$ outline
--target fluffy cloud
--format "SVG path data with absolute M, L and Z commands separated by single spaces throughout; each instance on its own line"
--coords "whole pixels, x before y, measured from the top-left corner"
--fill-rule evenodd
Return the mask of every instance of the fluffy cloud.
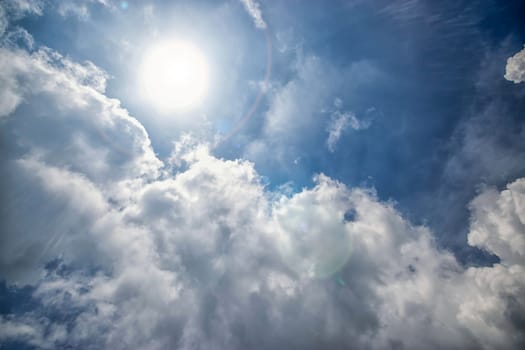
M 469 268 L 466 272 L 468 286 L 471 293 L 470 297 L 462 304 L 459 319 L 478 332 L 478 336 L 484 343 L 496 348 L 507 347 L 509 339 L 522 347 L 525 343 L 524 331 L 525 299 L 525 206 L 525 179 L 521 178 L 508 185 L 506 189 L 498 193 L 495 189 L 487 189 L 471 202 L 471 228 L 468 237 L 469 244 L 482 248 L 499 256 L 502 262 L 493 267 L 477 268 Z
M 0 342 L 6 345 L 23 344 L 38 348 L 180 349 L 301 348 L 410 349 L 433 348 L 520 348 L 523 344 L 523 318 L 525 313 L 524 226 L 525 180 L 517 180 L 501 192 L 489 188 L 473 200 L 469 243 L 498 254 L 502 262 L 490 267 L 461 267 L 452 254 L 437 248 L 430 230 L 407 222 L 391 203 L 381 202 L 371 189 L 350 188 L 323 175 L 316 176 L 314 187 L 290 195 L 267 191 L 250 161 L 217 159 L 203 144 L 179 148 L 168 166 L 155 157 L 146 130 L 112 99 L 104 95 L 105 74 L 91 64 L 76 64 L 47 49 L 30 52 L 3 47 L 0 74 L 2 96 L 12 96 L 10 107 L 4 110 L 1 167 L 2 190 L 0 275 L 16 292 L 22 284 L 32 285 L 30 309 L 12 311 L 0 319 Z M 299 111 L 297 106 L 277 101 L 274 112 L 282 116 Z M 269 126 L 277 131 L 291 122 L 283 118 L 269 120 Z M 301 88 L 290 82 L 283 91 L 294 96 Z
M 513 82 L 517 84 L 518 83 L 525 81 L 525 48 L 524 48 L 513 56 L 507 59 L 506 70 L 504 77 L 508 80 Z
M 525 179 L 520 179 L 508 185 L 506 189 L 500 193 L 494 189 L 488 189 L 471 202 L 471 209 L 474 214 L 471 225 L 471 231 L 469 235 L 469 243 L 495 253 L 509 264 L 522 265 L 525 263 L 525 235 L 519 233 L 525 232 L 525 199 L 524 195 L 525 185 Z
M 145 184 L 120 212 L 89 197 L 86 192 L 98 197 L 97 191 L 81 181 L 67 183 L 64 175 L 54 174 L 53 178 L 69 190 L 55 188 L 50 196 L 56 202 L 65 196 L 78 213 L 66 212 L 68 219 L 102 207 L 78 229 L 73 227 L 63 234 L 56 248 L 62 250 L 62 264 L 80 267 L 88 266 L 82 255 L 92 255 L 91 263 L 100 266 L 96 273 L 70 271 L 56 267 L 34 283 L 38 286 L 34 295 L 42 304 L 40 313 L 72 313 L 67 317 L 58 317 L 53 321 L 28 315 L 12 316 L 9 324 L 33 324 L 30 341 L 52 342 L 83 347 L 125 348 L 134 345 L 142 348 L 189 347 L 249 348 L 331 347 L 384 348 L 397 343 L 414 350 L 422 347 L 471 348 L 517 347 L 524 340 L 517 336 L 523 301 L 523 265 L 514 263 L 502 253 L 502 263 L 490 268 L 461 268 L 452 255 L 436 248 L 431 234 L 426 228 L 410 226 L 391 205 L 379 202 L 371 191 L 349 188 L 320 175 L 316 187 L 288 197 L 265 192 L 250 162 L 217 160 L 203 149 L 197 152 L 187 170 L 172 177 Z M 473 238 L 480 229 L 479 215 L 487 215 L 481 210 L 493 210 L 494 218 L 520 214 L 517 207 L 483 208 L 485 193 L 473 202 Z M 36 333 L 47 326 L 44 319 L 58 329 L 71 329 L 60 337 L 52 333 Z M 521 202 L 525 185 L 523 180 L 509 186 Z M 25 239 L 43 247 L 48 244 L 29 236 Z M 523 231 L 510 231 L 512 236 L 523 239 Z M 495 202 L 511 195 L 504 191 Z M 4 337 L 14 337 L 18 333 L 8 332 Z M 495 245 L 476 243 L 488 249 Z
M 107 201 L 118 202 L 130 194 L 121 188 L 132 190 L 132 183 L 138 184 L 158 176 L 161 163 L 154 155 L 144 128 L 113 100 L 102 94 L 105 82 L 105 75 L 91 63 L 76 64 L 47 49 L 41 49 L 32 53 L 17 49 L 0 48 L 0 81 L 4 82 L 0 96 L 9 98 L 3 108 L 4 120 L 2 125 L 7 139 L 3 144 L 2 171 L 3 200 L 7 203 L 0 214 L 3 223 L 1 270 L 15 280 L 27 281 L 26 272 L 32 276 L 35 272 L 34 267 L 59 255 L 56 249 L 64 251 L 62 244 L 69 244 L 82 250 L 91 249 L 76 239 L 79 226 L 88 231 L 92 221 L 108 210 Z M 49 226 L 47 221 L 59 213 L 63 213 Z M 67 254 L 83 256 L 80 252 L 72 248 Z M 32 206 L 45 206 L 40 210 L 32 211 Z M 24 218 L 31 211 L 31 221 Z M 48 196 L 52 196 L 56 200 L 48 201 Z M 23 193 L 32 193 L 28 198 Z

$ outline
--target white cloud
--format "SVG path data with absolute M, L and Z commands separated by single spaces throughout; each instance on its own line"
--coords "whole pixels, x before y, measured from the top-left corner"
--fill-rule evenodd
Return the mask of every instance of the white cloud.
M 90 8 L 95 5 L 103 6 L 111 10 L 115 10 L 115 7 L 110 1 L 106 0 L 67 0 L 65 1 L 59 1 L 55 4 L 57 12 L 62 16 L 75 16 L 81 19 L 87 19 L 90 15 Z
M 28 14 L 42 15 L 44 5 L 43 1 L 39 0 L 5 0 L 1 6 L 6 10 L 11 17 L 17 19 L 22 17 Z
M 15 339 L 23 342 L 32 346 L 44 349 L 53 349 L 55 341 L 63 341 L 67 334 L 65 327 L 59 325 L 53 324 L 47 319 L 36 320 L 30 317 L 6 317 L 0 316 L 0 341 L 7 341 Z
M 354 114 L 350 112 L 344 113 L 334 113 L 332 119 L 327 127 L 328 137 L 326 143 L 328 148 L 331 153 L 335 151 L 336 144 L 339 140 L 343 132 L 350 124 L 350 119 L 356 119 Z
M 525 179 L 519 179 L 508 185 L 507 188 L 500 193 L 494 189 L 488 189 L 471 202 L 471 209 L 474 215 L 471 221 L 471 231 L 468 237 L 470 244 L 495 253 L 509 264 L 524 265 L 525 263 Z
M 344 67 L 337 67 L 319 57 L 313 56 L 303 57 L 299 55 L 293 67 L 293 73 L 291 78 L 283 84 L 271 84 L 276 87 L 271 89 L 269 93 L 269 108 L 265 113 L 262 133 L 246 147 L 244 157 L 254 161 L 259 165 L 285 172 L 293 170 L 295 175 L 297 170 L 293 161 L 299 157 L 304 160 L 309 159 L 327 144 L 327 137 L 326 133 L 341 114 L 350 113 L 346 111 L 342 111 L 340 107 L 331 107 L 336 96 L 340 95 L 343 90 L 348 97 L 382 78 L 382 74 L 372 63 L 365 61 L 356 61 Z M 349 126 L 358 129 L 365 129 L 370 126 L 372 118 L 359 119 L 348 114 L 338 121 L 339 126 Z M 335 138 L 338 129 L 333 128 Z
M 320 112 L 333 92 L 325 83 L 336 75 L 329 66 L 324 65 L 323 61 L 316 57 L 308 57 L 298 61 L 294 78 L 270 92 L 270 106 L 265 116 L 263 132 L 260 138 L 251 142 L 246 151 L 246 157 L 262 163 L 266 160 L 277 167 L 283 167 L 287 164 L 292 164 L 294 159 L 301 155 L 299 150 L 303 143 L 312 144 L 315 139 L 319 137 L 318 133 L 323 132 L 325 120 L 320 117 Z M 272 152 L 266 152 L 272 148 Z
M 160 163 L 153 154 L 146 131 L 138 121 L 128 115 L 127 111 L 121 108 L 117 100 L 107 98 L 102 93 L 105 87 L 105 73 L 88 61 L 83 65 L 71 62 L 50 49 L 40 49 L 30 54 L 22 50 L 14 49 L 0 48 L 0 81 L 6 82 L 0 96 L 8 96 L 13 101 L 3 115 L 12 113 L 9 126 L 22 136 L 17 141 L 17 147 L 31 151 L 33 155 L 50 165 L 67 166 L 99 180 L 106 178 L 129 177 L 130 172 L 137 176 L 155 176 Z M 24 112 L 17 113 L 16 108 L 24 100 Z M 104 168 L 104 164 L 110 163 L 120 168 Z
M 246 10 L 250 15 L 252 18 L 256 27 L 260 29 L 266 29 L 267 25 L 262 16 L 259 3 L 253 0 L 240 0 L 244 6 Z
M 60 255 L 76 255 L 83 260 L 90 260 L 90 252 L 97 252 L 85 232 L 96 232 L 95 225 L 109 208 L 107 201 L 117 204 L 131 196 L 134 186 L 158 176 L 161 163 L 154 155 L 144 128 L 113 100 L 104 96 L 105 74 L 92 64 L 77 65 L 46 48 L 31 52 L 0 47 L 0 81 L 4 82 L 0 94 L 3 99 L 11 101 L 2 112 L 5 120 L 2 127 L 11 135 L 18 135 L 2 145 L 5 151 L 1 176 L 4 183 L 8 181 L 8 189 L 3 192 L 3 199 L 11 203 L 1 214 L 4 229 L 1 237 L 2 245 L 1 271 L 14 282 L 28 282 L 40 274 L 38 268 L 48 260 Z M 30 203 L 43 206 L 41 210 L 32 211 Z M 60 213 L 50 226 L 49 219 Z M 24 202 L 24 193 L 32 194 Z M 27 212 L 31 212 L 31 220 L 26 220 Z M 55 199 L 47 202 L 48 195 Z
M 359 120 L 353 112 L 345 111 L 346 112 L 335 111 L 332 115 L 331 119 L 327 126 L 328 137 L 326 141 L 327 146 L 330 152 L 335 152 L 337 143 L 346 129 L 350 127 L 354 130 L 361 130 L 369 128 L 372 123 L 368 120 Z
M 4 34 L 9 34 L 8 30 L 9 22 L 15 19 L 19 19 L 29 14 L 38 15 L 42 15 L 43 3 L 38 0 L 31 1 L 23 0 L 4 0 L 0 5 L 0 39 L 5 42 Z M 20 31 L 20 28 L 15 28 L 15 31 Z
M 0 4 L 0 37 L 7 27 L 7 23 L 10 20 L 23 18 L 28 15 L 42 15 L 45 8 L 55 10 L 60 16 L 75 16 L 81 19 L 85 19 L 89 17 L 91 7 L 96 5 L 103 6 L 110 10 L 115 10 L 116 8 L 110 1 L 106 0 L 59 0 L 51 2 L 40 0 L 4 0 L 2 4 Z
M 508 80 L 513 82 L 517 84 L 518 83 L 525 81 L 525 46 L 521 51 L 517 52 L 514 56 L 508 58 L 506 66 L 506 71 L 504 77 Z
M 492 267 L 478 268 L 471 267 L 465 272 L 466 277 L 462 289 L 470 291 L 464 297 L 458 317 L 461 323 L 468 326 L 483 344 L 490 348 L 502 348 L 509 347 L 509 338 L 516 344 L 524 344 L 523 329 L 524 325 L 525 303 L 525 178 L 521 178 L 508 185 L 506 189 L 498 193 L 495 189 L 487 189 L 471 202 L 471 226 L 468 238 L 469 244 L 479 247 L 497 255 L 502 262 Z
M 469 242 L 499 255 L 502 261 L 492 267 L 461 267 L 452 254 L 437 248 L 429 229 L 409 223 L 391 204 L 380 201 L 370 189 L 350 188 L 323 175 L 316 176 L 314 188 L 287 195 L 268 192 L 250 161 L 224 160 L 210 155 L 206 147 L 183 140 L 174 154 L 173 163 L 181 168 L 173 175 L 161 170 L 164 164 L 154 156 L 146 130 L 113 100 L 103 94 L 105 75 L 90 64 L 78 65 L 49 50 L 26 51 L 2 48 L 1 89 L 19 98 L 7 111 L 1 127 L 10 137 L 6 139 L 0 168 L 5 204 L 1 212 L 0 276 L 10 283 L 28 283 L 36 287 L 33 297 L 39 304 L 29 311 L 15 313 L 0 319 L 0 342 L 16 340 L 43 348 L 237 349 L 342 348 L 371 349 L 396 348 L 519 348 L 525 340 L 522 336 L 525 282 L 523 255 L 525 180 L 517 180 L 504 191 L 486 190 L 472 202 L 472 224 Z M 284 117 L 269 120 L 269 127 L 278 131 L 297 121 L 284 118 L 287 112 L 302 111 L 300 105 L 277 100 L 272 112 Z M 302 85 L 291 81 L 281 92 L 297 99 L 304 91 Z M 312 78 L 323 72 L 313 68 L 305 77 Z M 321 107 L 324 101 L 304 102 Z
M 105 273 L 88 278 L 77 275 L 48 277 L 39 282 L 37 295 L 48 308 L 66 309 L 76 307 L 84 311 L 75 319 L 74 326 L 67 336 L 67 342 L 78 345 L 90 340 L 101 347 L 120 348 L 133 344 L 142 348 L 189 347 L 207 347 L 214 344 L 220 348 L 257 347 L 288 348 L 295 345 L 315 348 L 320 340 L 332 347 L 353 345 L 358 348 L 384 348 L 393 343 L 402 343 L 408 349 L 439 346 L 464 348 L 480 346 L 511 348 L 521 341 L 508 314 L 510 308 L 522 304 L 523 264 L 510 264 L 503 253 L 502 262 L 494 267 L 462 269 L 451 254 L 436 249 L 430 232 L 422 227 L 413 227 L 401 217 L 391 205 L 379 202 L 371 191 L 351 189 L 324 176 L 318 177 L 315 188 L 273 202 L 268 198 L 250 162 L 220 160 L 202 152 L 186 170 L 175 177 L 155 181 L 142 187 L 120 213 L 100 205 L 100 212 L 80 226 L 91 234 L 71 227 L 57 247 L 68 253 L 62 257 L 70 264 L 80 264 L 79 246 L 89 254 L 104 256 L 93 260 L 107 267 Z M 68 218 L 93 210 L 99 200 L 88 199 L 87 193 L 98 196 L 96 190 L 81 182 L 69 182 L 55 174 L 40 185 L 47 187 L 53 201 L 67 200 L 77 213 L 66 213 Z M 525 181 L 519 181 L 514 195 L 522 200 Z M 334 272 L 347 284 L 342 288 L 329 278 Z M 351 209 L 356 212 L 352 221 L 343 222 L 344 212 Z M 496 214 L 506 217 L 518 208 L 507 208 L 508 212 Z M 75 235 L 87 242 L 73 242 Z

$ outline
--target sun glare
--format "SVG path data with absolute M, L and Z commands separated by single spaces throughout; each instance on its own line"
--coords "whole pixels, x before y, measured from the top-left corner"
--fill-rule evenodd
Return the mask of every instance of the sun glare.
M 195 106 L 201 102 L 207 91 L 209 82 L 209 76 L 208 65 L 204 56 L 199 49 L 188 42 L 177 40 L 169 40 L 156 45 L 147 52 L 143 60 L 140 71 L 140 78 L 145 97 L 161 112 L 173 112 L 187 109 Z

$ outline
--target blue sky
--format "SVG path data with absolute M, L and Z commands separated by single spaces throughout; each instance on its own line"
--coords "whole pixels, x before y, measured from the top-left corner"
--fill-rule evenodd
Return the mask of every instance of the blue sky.
M 0 103 L 2 203 L 0 247 L 0 347 L 9 349 L 92 348 L 190 349 L 291 348 L 419 349 L 522 348 L 525 313 L 525 30 L 523 1 L 367 0 L 325 1 L 122 1 L 100 0 L 50 1 L 7 0 L 0 5 Z M 187 108 L 176 107 L 182 93 L 192 94 L 200 67 L 192 50 L 206 63 L 206 91 Z M 186 42 L 176 54 L 147 67 L 148 57 L 174 43 Z M 157 86 L 170 83 L 172 71 L 190 76 L 178 93 Z M 192 59 L 188 66 L 174 67 L 185 54 Z

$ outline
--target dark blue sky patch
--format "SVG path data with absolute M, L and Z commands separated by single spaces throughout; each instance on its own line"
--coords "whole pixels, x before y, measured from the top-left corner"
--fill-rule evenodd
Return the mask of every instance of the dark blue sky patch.
M 35 289 L 34 287 L 30 286 L 19 287 L 15 286 L 9 285 L 4 281 L 0 281 L 0 314 L 4 315 L 13 314 L 21 314 L 29 311 L 34 309 L 39 303 L 31 297 Z

